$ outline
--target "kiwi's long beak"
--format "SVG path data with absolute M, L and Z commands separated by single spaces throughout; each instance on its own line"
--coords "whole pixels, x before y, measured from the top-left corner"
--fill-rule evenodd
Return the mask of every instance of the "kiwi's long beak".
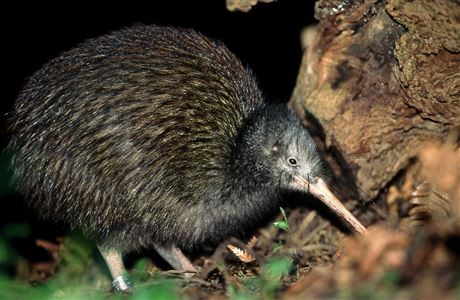
M 362 225 L 360 221 L 338 200 L 330 190 L 322 179 L 318 178 L 316 183 L 312 184 L 305 179 L 299 175 L 294 175 L 294 180 L 306 190 L 307 190 L 313 195 L 318 198 L 331 209 L 339 216 L 345 220 L 353 229 L 362 234 L 367 232 L 366 228 Z

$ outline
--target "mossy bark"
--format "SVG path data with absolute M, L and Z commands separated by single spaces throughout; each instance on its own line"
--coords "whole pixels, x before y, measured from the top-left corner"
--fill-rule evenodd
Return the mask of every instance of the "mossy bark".
M 316 2 L 316 16 L 319 20 L 314 36 L 308 44 L 304 54 L 296 86 L 289 104 L 306 120 L 313 115 L 323 130 L 327 147 L 336 149 L 356 177 L 358 185 L 371 197 L 375 197 L 394 177 L 410 163 L 427 140 L 445 139 L 449 128 L 459 123 L 460 101 L 460 4 L 453 0 L 416 0 L 412 1 L 396 0 L 333 1 L 321 0 Z

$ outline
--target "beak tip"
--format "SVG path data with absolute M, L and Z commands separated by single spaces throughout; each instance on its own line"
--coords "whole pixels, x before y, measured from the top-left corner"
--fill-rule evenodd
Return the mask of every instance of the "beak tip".
M 314 181 L 309 181 L 305 179 L 301 176 L 298 175 L 294 177 L 299 181 L 299 184 L 303 185 L 307 190 L 310 193 L 316 197 L 329 207 L 333 211 L 344 220 L 357 232 L 361 234 L 366 234 L 367 230 L 361 223 L 335 196 L 330 190 L 322 178 L 318 177 L 313 178 Z

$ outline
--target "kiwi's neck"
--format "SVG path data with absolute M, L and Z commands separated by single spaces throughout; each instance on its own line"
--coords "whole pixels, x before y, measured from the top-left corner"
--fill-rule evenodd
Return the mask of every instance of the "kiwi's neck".
M 227 188 L 233 198 L 238 199 L 245 199 L 241 202 L 249 203 L 253 203 L 257 205 L 277 205 L 279 201 L 279 182 L 274 179 L 268 158 L 263 149 L 264 134 L 260 129 L 260 113 L 256 110 L 241 132 L 234 147 L 229 165 L 229 170 L 227 174 Z
M 212 236 L 215 241 L 232 236 L 245 236 L 249 234 L 248 230 L 255 228 L 279 209 L 280 201 L 278 182 L 272 179 L 268 162 L 264 161 L 264 157 L 255 130 L 251 121 L 243 128 L 226 165 L 218 179 L 217 188 L 210 187 L 208 191 L 206 209 L 200 207 L 196 212 L 188 211 L 188 213 L 193 214 L 195 219 L 199 219 L 202 224 L 206 224 L 208 230 L 214 230 Z

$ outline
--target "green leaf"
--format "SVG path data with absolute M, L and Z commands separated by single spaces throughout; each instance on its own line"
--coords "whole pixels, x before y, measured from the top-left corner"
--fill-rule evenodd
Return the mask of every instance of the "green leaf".
M 280 210 L 283 217 L 286 222 L 287 222 L 287 216 L 285 210 L 281 207 L 280 206 Z
M 251 292 L 250 290 L 242 289 L 238 289 L 231 285 L 229 287 L 228 285 L 228 290 L 227 292 L 230 300 L 253 300 L 255 297 Z
M 391 289 L 396 289 L 401 277 L 398 271 L 394 270 L 390 270 L 390 271 L 385 272 L 383 276 L 382 277 L 382 281 L 385 287 Z
M 289 231 L 289 226 L 287 222 L 283 220 L 284 221 L 278 221 L 273 223 L 273 225 L 277 228 L 287 231 Z
M 137 300 L 150 300 L 148 299 L 165 300 L 180 299 L 178 292 L 178 283 L 172 280 L 164 279 L 159 282 L 152 284 L 152 285 L 139 288 L 135 291 L 130 299 Z
M 288 257 L 279 257 L 269 261 L 264 267 L 264 271 L 268 276 L 278 278 L 285 274 L 289 273 L 291 270 L 293 266 L 292 259 Z
M 141 258 L 143 259 L 139 259 L 135 264 L 134 267 L 131 271 L 131 279 L 133 282 L 135 286 L 149 279 L 150 276 L 148 272 L 149 260 L 146 258 Z
M 288 257 L 278 257 L 270 260 L 264 265 L 262 274 L 263 282 L 261 292 L 263 296 L 262 299 L 273 299 L 277 290 L 281 287 L 281 279 L 283 275 L 288 274 L 292 270 L 293 266 L 292 259 Z

